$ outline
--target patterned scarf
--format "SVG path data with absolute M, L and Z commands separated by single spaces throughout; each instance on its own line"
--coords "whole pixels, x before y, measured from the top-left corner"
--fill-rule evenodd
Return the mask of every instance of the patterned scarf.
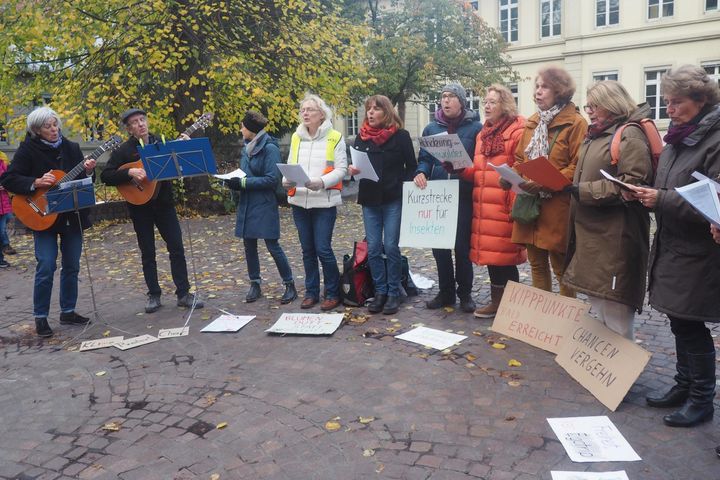
M 499 123 L 493 124 L 487 121 L 480 132 L 480 138 L 481 142 L 480 151 L 486 158 L 496 155 L 504 151 L 504 140 L 502 134 L 505 130 L 515 119 L 504 115 Z
M 563 109 L 565 105 L 556 105 L 545 111 L 539 110 L 538 113 L 540 118 L 540 122 L 535 129 L 532 137 L 527 147 L 524 152 L 529 160 L 531 160 L 543 156 L 547 156 L 549 147 L 548 138 L 548 126 L 559 112 Z
M 63 139 L 62 134 L 60 134 L 58 140 L 54 142 L 50 142 L 45 140 L 41 138 L 40 139 L 41 142 L 53 148 L 58 148 L 62 143 Z
M 397 131 L 397 126 L 393 125 L 388 128 L 381 128 L 371 127 L 365 119 L 359 133 L 361 139 L 365 141 L 369 140 L 378 146 L 382 145 L 390 139 Z

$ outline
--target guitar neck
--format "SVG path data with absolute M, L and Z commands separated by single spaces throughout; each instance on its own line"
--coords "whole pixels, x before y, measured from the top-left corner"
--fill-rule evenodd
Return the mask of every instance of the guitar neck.
M 65 183 L 74 180 L 85 170 L 84 165 L 84 159 L 80 162 L 61 179 L 56 185 Z M 96 160 L 105 152 L 110 149 L 113 144 L 117 143 L 117 139 L 113 139 L 105 143 L 94 150 L 91 154 L 87 156 L 89 159 Z

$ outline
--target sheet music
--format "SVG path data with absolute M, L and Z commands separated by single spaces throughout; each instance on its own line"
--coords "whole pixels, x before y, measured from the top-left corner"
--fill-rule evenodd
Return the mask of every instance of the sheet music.
M 356 180 L 367 179 L 376 182 L 380 179 L 378 176 L 370 161 L 368 154 L 351 147 L 350 149 L 352 165 L 361 172 L 353 176 Z
M 297 185 L 303 187 L 310 179 L 307 174 L 304 170 L 303 167 L 297 164 L 288 164 L 278 163 L 277 166 L 281 173 L 289 182 L 293 182 Z

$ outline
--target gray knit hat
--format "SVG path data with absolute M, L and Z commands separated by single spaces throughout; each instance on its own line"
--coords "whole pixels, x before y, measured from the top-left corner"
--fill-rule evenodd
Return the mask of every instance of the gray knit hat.
M 467 103 L 466 90 L 458 83 L 449 83 L 443 87 L 441 93 L 449 92 L 457 96 L 464 107 Z

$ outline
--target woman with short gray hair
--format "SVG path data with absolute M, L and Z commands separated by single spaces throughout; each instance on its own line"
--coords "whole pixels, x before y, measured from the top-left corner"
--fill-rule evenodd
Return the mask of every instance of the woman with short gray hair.
M 48 322 L 53 279 L 57 261 L 58 247 L 62 254 L 59 297 L 60 309 L 60 325 L 86 325 L 90 319 L 75 312 L 78 293 L 78 278 L 82 245 L 82 231 L 90 226 L 88 209 L 82 209 L 79 213 L 71 212 L 59 214 L 55 223 L 49 229 L 33 231 L 35 254 L 37 260 L 33 296 L 33 310 L 37 335 L 48 338 L 54 334 Z M 62 135 L 61 128 L 62 123 L 56 112 L 48 107 L 40 107 L 29 114 L 27 120 L 27 135 L 18 148 L 8 170 L 0 179 L 3 186 L 10 192 L 21 195 L 31 195 L 38 189 L 47 189 L 60 180 L 51 171 L 58 170 L 68 172 L 82 162 L 85 170 L 77 177 L 81 178 L 93 175 L 96 160 L 84 158 L 78 144 L 69 140 Z

